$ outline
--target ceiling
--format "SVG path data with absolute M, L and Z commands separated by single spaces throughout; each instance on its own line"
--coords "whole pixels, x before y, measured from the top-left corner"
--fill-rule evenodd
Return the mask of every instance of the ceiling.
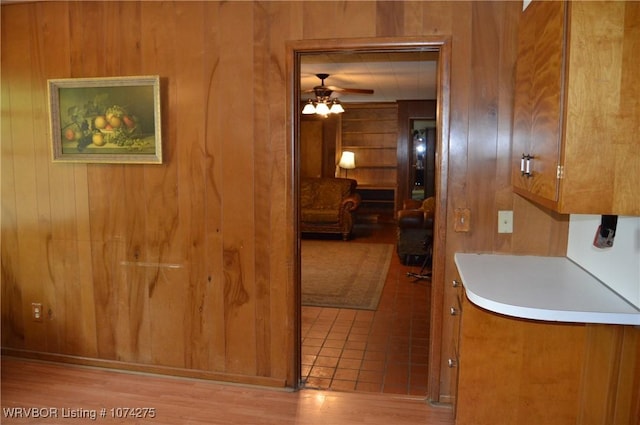
M 351 94 L 334 92 L 333 96 L 346 103 L 365 102 L 392 102 L 398 100 L 436 99 L 437 64 L 438 52 L 425 51 L 423 52 L 367 52 L 313 53 L 301 55 L 301 88 L 303 101 L 311 97 L 313 93 L 304 93 L 305 90 L 318 86 L 321 82 L 315 74 L 322 73 L 331 74 L 325 81 L 325 85 L 345 88 L 368 89 L 373 89 L 375 94 Z

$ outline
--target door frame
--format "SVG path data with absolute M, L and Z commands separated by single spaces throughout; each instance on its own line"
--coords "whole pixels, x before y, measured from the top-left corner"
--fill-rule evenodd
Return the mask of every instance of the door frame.
M 442 350 L 442 335 L 447 219 L 447 185 L 449 146 L 450 92 L 451 36 L 428 36 L 426 37 L 406 37 L 304 40 L 288 42 L 286 47 L 287 143 L 286 173 L 289 182 L 286 202 L 292 212 L 287 218 L 292 230 L 292 258 L 291 295 L 288 301 L 290 316 L 293 326 L 292 350 L 293 360 L 289 371 L 290 381 L 296 389 L 301 388 L 301 240 L 299 228 L 300 207 L 299 203 L 300 183 L 299 155 L 300 117 L 300 56 L 306 54 L 328 52 L 402 52 L 439 51 L 439 58 L 437 80 L 437 108 L 436 113 L 437 129 L 436 152 L 436 201 L 432 280 L 429 359 L 429 375 L 427 393 L 427 399 L 436 402 L 440 400 L 440 385 Z

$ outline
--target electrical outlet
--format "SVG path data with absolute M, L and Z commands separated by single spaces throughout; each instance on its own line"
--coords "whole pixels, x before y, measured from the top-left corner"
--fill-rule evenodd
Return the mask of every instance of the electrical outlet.
M 43 310 L 42 303 L 34 303 L 36 302 L 32 303 L 32 319 L 37 322 L 42 322 L 43 318 Z
M 498 233 L 513 233 L 513 211 L 498 211 Z

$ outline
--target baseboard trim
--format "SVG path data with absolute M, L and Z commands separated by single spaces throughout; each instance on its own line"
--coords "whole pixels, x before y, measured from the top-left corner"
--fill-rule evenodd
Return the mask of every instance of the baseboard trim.
M 253 376 L 215 372 L 156 365 L 152 365 L 84 357 L 10 348 L 2 348 L 1 352 L 3 356 L 57 363 L 100 368 L 123 372 L 130 372 L 186 378 L 209 380 L 227 384 L 238 384 L 276 388 L 283 388 L 294 389 L 287 385 L 286 380 L 268 377 Z
M 438 402 L 440 404 L 453 404 L 455 401 L 455 397 L 450 395 L 445 395 L 441 394 Z

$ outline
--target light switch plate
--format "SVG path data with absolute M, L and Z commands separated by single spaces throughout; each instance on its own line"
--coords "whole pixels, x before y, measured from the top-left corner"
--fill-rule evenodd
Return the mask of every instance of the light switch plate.
M 454 232 L 470 232 L 470 220 L 471 216 L 470 209 L 466 208 L 456 208 L 455 211 L 455 215 Z
M 498 233 L 513 233 L 513 211 L 498 211 Z

